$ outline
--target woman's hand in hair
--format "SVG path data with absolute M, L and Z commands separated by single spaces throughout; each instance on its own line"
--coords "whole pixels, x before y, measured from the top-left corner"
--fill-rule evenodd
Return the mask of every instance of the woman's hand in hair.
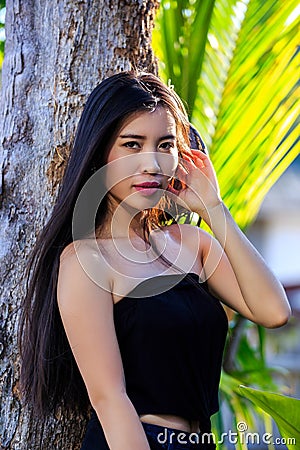
M 199 151 L 192 150 L 190 155 L 184 155 L 184 168 L 180 165 L 177 175 L 182 184 L 181 189 L 172 191 L 176 196 L 176 200 L 201 216 L 213 232 L 214 237 L 202 235 L 203 253 L 202 257 L 203 265 L 209 288 L 213 294 L 231 308 L 256 323 L 266 327 L 272 328 L 284 325 L 289 319 L 291 312 L 289 304 L 282 286 L 268 267 L 261 256 L 241 231 L 221 199 L 217 179 L 213 167 L 207 155 Z
M 175 176 L 176 180 L 180 180 L 180 183 L 174 183 L 177 188 L 169 186 L 167 189 L 170 193 L 176 195 L 171 197 L 179 204 L 186 208 L 187 208 L 205 218 L 205 212 L 220 204 L 222 201 L 219 190 L 219 187 L 215 171 L 208 155 L 199 150 L 192 149 L 190 154 L 185 153 L 179 163 Z

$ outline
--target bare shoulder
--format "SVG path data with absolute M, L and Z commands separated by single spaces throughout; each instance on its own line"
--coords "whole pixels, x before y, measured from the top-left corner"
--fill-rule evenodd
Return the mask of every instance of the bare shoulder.
M 99 258 L 100 253 L 95 240 L 87 239 L 79 240 L 73 241 L 66 246 L 62 251 L 60 257 L 60 264 L 66 261 L 70 261 L 77 257 L 81 254 L 98 256 Z
M 91 289 L 100 291 L 111 292 L 110 286 L 111 286 L 110 276 L 107 264 L 103 255 L 94 241 L 86 239 L 86 240 L 75 241 L 67 245 L 63 250 L 60 257 L 58 284 L 58 291 L 60 292 L 63 287 L 68 287 L 72 286 L 72 290 L 81 289 Z
M 197 241 L 201 242 L 201 247 L 209 245 L 213 239 L 211 235 L 202 229 L 194 225 L 188 224 L 173 224 L 162 228 L 164 232 L 169 234 L 172 238 L 174 240 L 178 242 L 183 242 L 188 245 L 192 245 L 194 246 Z

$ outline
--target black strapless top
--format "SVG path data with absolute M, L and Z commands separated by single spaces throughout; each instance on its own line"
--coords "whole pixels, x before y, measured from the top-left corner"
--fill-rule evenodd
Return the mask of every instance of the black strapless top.
M 182 275 L 166 275 L 154 277 L 144 281 L 114 305 L 114 321 L 124 369 L 127 394 L 139 414 L 164 414 L 180 416 L 190 420 L 199 420 L 202 431 L 210 428 L 210 416 L 219 410 L 218 395 L 222 358 L 228 326 L 227 316 L 220 302 L 210 294 L 206 283 L 199 283 L 199 276 L 194 273 Z

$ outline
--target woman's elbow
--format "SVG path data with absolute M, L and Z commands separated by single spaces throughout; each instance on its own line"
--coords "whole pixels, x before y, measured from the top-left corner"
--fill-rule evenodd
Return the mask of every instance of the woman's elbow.
M 291 316 L 291 309 L 288 303 L 282 310 L 274 312 L 270 315 L 262 325 L 267 328 L 278 328 L 283 326 L 286 325 L 289 320 Z

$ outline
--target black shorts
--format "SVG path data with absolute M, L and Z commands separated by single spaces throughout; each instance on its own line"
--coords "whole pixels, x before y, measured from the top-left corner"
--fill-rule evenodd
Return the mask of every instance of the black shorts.
M 210 433 L 190 433 L 167 427 L 141 422 L 148 440 L 151 450 L 212 450 L 216 448 L 213 442 L 213 435 Z M 93 412 L 90 420 L 88 424 L 81 450 L 110 450 L 108 445 L 101 425 L 96 414 Z

